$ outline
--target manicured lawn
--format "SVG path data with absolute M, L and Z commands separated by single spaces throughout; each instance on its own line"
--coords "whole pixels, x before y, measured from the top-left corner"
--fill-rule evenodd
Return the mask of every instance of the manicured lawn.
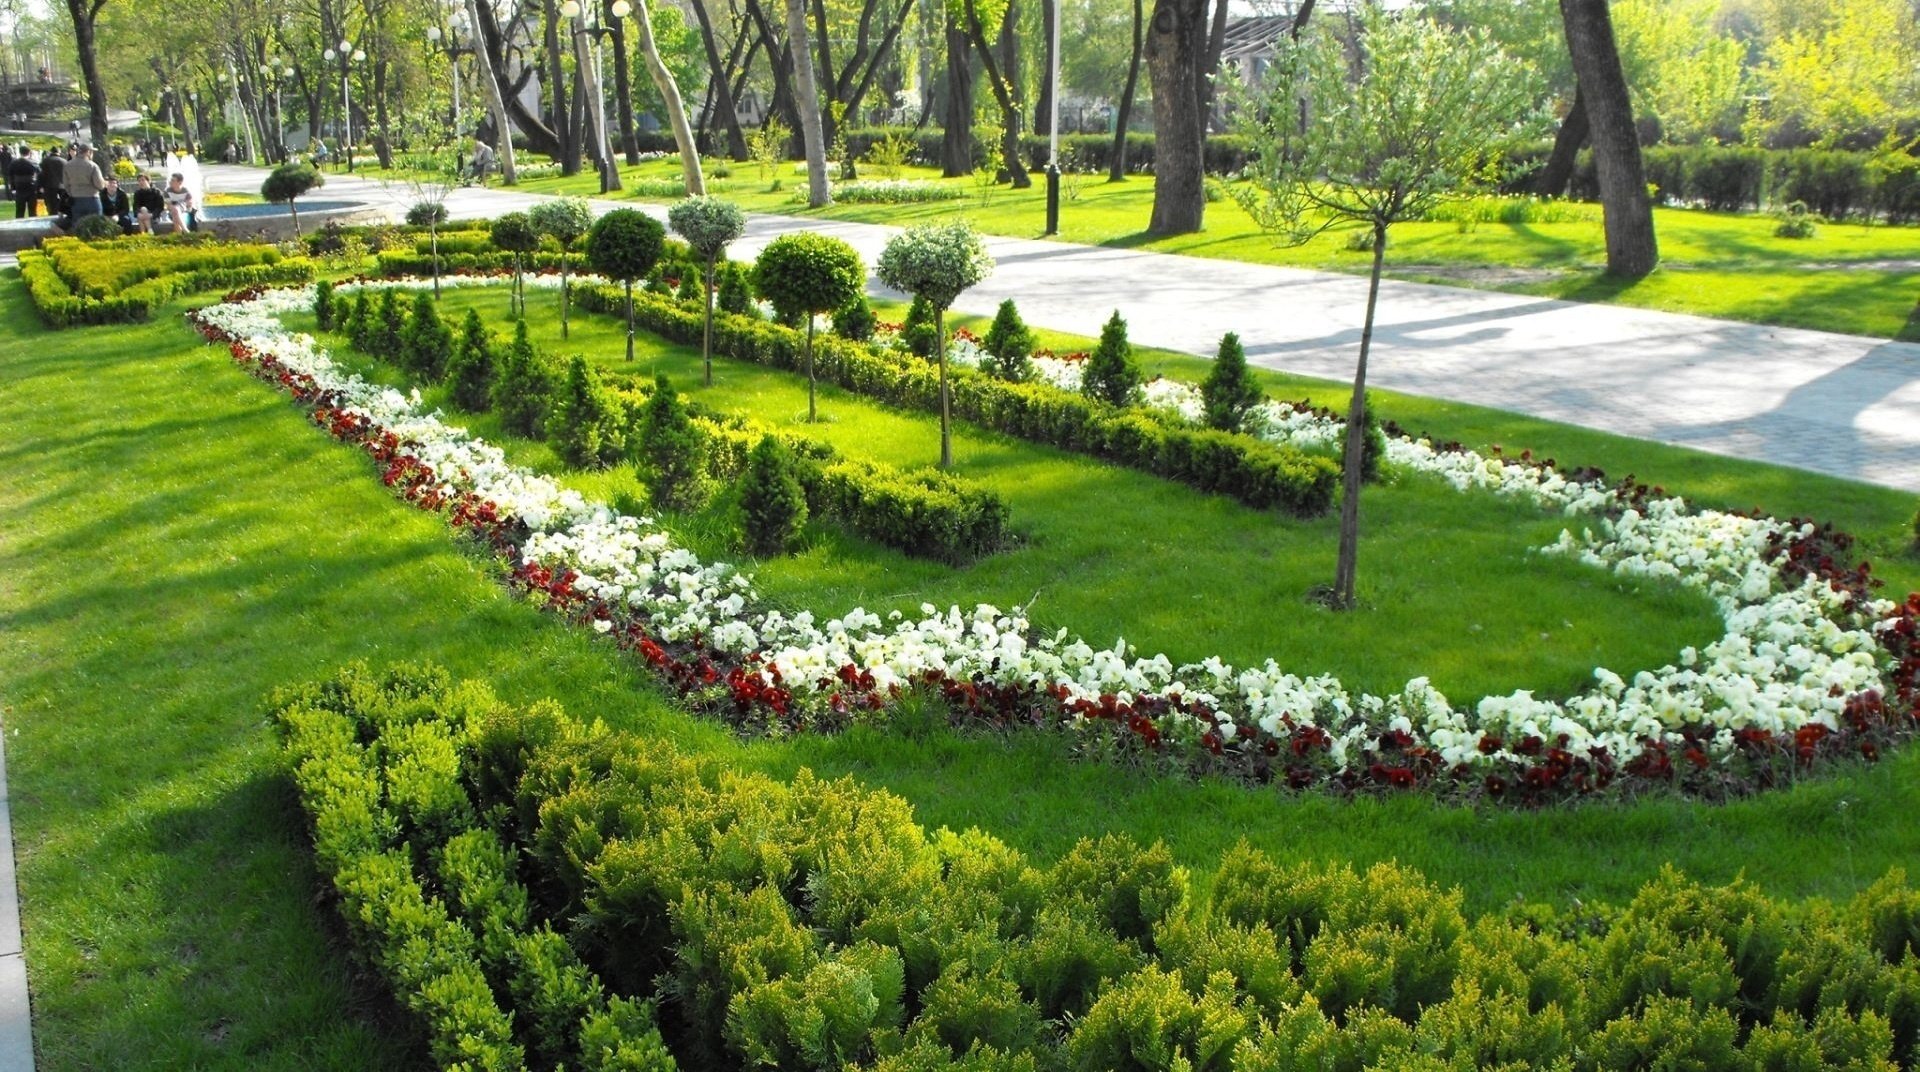
M 261 707 L 274 686 L 324 675 L 346 660 L 434 659 L 521 702 L 543 696 L 754 770 L 848 773 L 906 796 L 928 827 L 979 825 L 1045 860 L 1085 834 L 1116 830 L 1167 840 L 1183 862 L 1209 862 L 1242 837 L 1286 859 L 1401 861 L 1464 891 L 1473 912 L 1512 901 L 1620 900 L 1669 862 L 1708 882 L 1744 873 L 1771 894 L 1849 893 L 1919 852 L 1920 752 L 1904 750 L 1876 767 L 1842 768 L 1786 791 L 1720 806 L 1662 798 L 1525 812 L 1443 806 L 1421 797 L 1348 801 L 1178 780 L 1068 759 L 1058 738 L 954 734 L 940 727 L 859 730 L 837 738 L 743 743 L 667 704 L 628 658 L 504 594 L 492 564 L 461 549 L 442 523 L 388 497 L 366 459 L 327 440 L 295 409 L 195 338 L 171 311 L 150 325 L 45 332 L 12 274 L 0 278 L 0 311 L 13 327 L 0 348 L 0 717 L 5 727 L 41 1068 L 401 1069 L 421 1064 L 414 1040 L 380 996 L 355 982 L 312 870 Z M 1912 497 L 1444 404 L 1382 395 L 1389 416 L 1471 441 L 1528 445 L 1657 480 L 1710 501 L 1830 517 L 1863 534 L 1884 575 L 1920 587 L 1920 560 L 1893 557 Z M 1058 470 L 1080 480 L 1109 479 L 1075 458 L 1015 459 L 1030 450 L 974 436 L 961 456 L 980 475 L 1009 472 L 1001 489 L 1049 540 L 1092 539 L 1047 510 L 1048 490 L 1013 487 L 1010 475 Z M 904 442 L 873 445 L 907 455 L 927 447 L 924 424 L 833 396 L 829 435 L 912 426 Z M 837 546 L 812 550 L 766 586 L 830 601 L 823 577 L 872 549 Z M 1082 588 L 1130 583 L 1089 572 L 1047 583 L 1035 615 L 1080 624 L 1098 611 Z M 736 405 L 764 398 L 763 420 L 792 420 L 795 388 L 723 365 Z M 977 592 L 991 563 L 949 577 L 930 566 L 924 574 L 836 583 Z M 1404 583 L 1512 585 L 1463 552 Z M 1319 528 L 1263 522 L 1290 532 L 1273 557 L 1310 556 L 1316 577 L 1328 559 Z M 612 366 L 611 324 L 582 317 L 571 345 Z M 1498 524 L 1436 514 L 1436 525 L 1467 524 L 1475 545 L 1498 543 Z M 1362 584 L 1391 577 L 1386 526 Z M 1427 538 L 1417 519 L 1442 500 L 1407 499 L 1407 540 Z M 1238 522 L 1180 493 L 1209 527 Z M 1405 487 L 1368 493 L 1384 520 Z M 687 356 L 663 349 L 640 363 L 680 369 Z M 1146 578 L 1141 592 L 1163 594 L 1180 586 Z M 1173 504 L 1170 492 L 1146 490 L 1141 503 Z M 1150 514 L 1136 529 L 1185 521 Z
M 1920 338 L 1920 325 L 1910 325 L 1920 293 L 1920 228 L 1827 223 L 1808 241 L 1775 238 L 1772 217 L 1662 208 L 1655 211 L 1663 267 L 1645 280 L 1623 285 L 1603 278 L 1604 242 L 1598 205 L 1553 205 L 1546 214 L 1552 223 L 1411 223 L 1394 228 L 1386 264 L 1395 277 L 1659 309 L 1888 338 Z M 1346 232 L 1332 232 L 1298 248 L 1281 248 L 1259 232 L 1236 202 L 1226 197 L 1208 205 L 1206 231 L 1159 239 L 1143 234 L 1154 194 L 1151 175 L 1109 185 L 1101 175 L 1066 180 L 1059 239 L 1071 242 L 1356 273 L 1367 271 L 1367 255 L 1346 250 Z M 941 179 L 933 169 L 909 168 L 909 177 L 951 184 L 967 191 L 964 199 L 909 205 L 840 204 L 818 211 L 805 208 L 804 175 L 782 174 L 779 192 L 751 165 L 732 164 L 728 178 L 709 178 L 709 191 L 754 211 L 900 225 L 961 215 L 993 234 L 1035 239 L 1045 229 L 1044 183 L 1022 192 L 1000 187 L 983 201 L 971 178 Z M 590 175 L 528 180 L 521 187 L 530 192 L 597 195 L 597 181 Z M 677 179 L 678 163 L 658 160 L 621 172 L 637 180 Z

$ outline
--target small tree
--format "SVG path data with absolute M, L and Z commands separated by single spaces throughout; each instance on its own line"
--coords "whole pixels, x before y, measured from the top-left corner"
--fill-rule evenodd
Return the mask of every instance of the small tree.
M 673 231 L 687 242 L 693 254 L 704 265 L 705 303 L 702 349 L 704 385 L 712 386 L 711 346 L 716 264 L 727 246 L 744 232 L 745 215 L 737 205 L 715 197 L 697 196 L 684 199 L 669 209 L 668 218 Z
M 492 406 L 507 431 L 531 438 L 541 438 L 549 398 L 554 391 L 556 379 L 544 357 L 537 352 L 530 341 L 525 321 L 517 321 L 514 340 L 501 357 L 492 388 Z
M 539 248 L 540 236 L 534 229 L 528 215 L 522 212 L 509 212 L 495 219 L 489 229 L 490 240 L 495 247 L 510 252 L 513 258 L 514 273 L 511 300 L 511 315 L 524 316 L 525 306 L 523 279 L 523 257 Z
M 1139 389 L 1141 378 L 1139 370 L 1132 357 L 1132 350 L 1127 333 L 1127 324 L 1116 310 L 1103 327 L 1098 344 L 1087 360 L 1083 370 L 1082 393 L 1091 398 L 1116 406 L 1125 406 L 1131 403 Z
M 772 435 L 762 437 L 750 454 L 746 470 L 741 479 L 741 506 L 745 543 L 750 552 L 762 555 L 780 554 L 793 547 L 809 515 L 804 491 L 796 475 L 796 463 L 791 453 Z
M 404 362 L 404 342 L 408 319 L 405 307 L 401 304 L 399 292 L 396 288 L 386 288 L 381 293 L 376 321 L 370 325 L 371 345 L 366 348 L 376 356 L 389 361 Z
M 686 407 L 664 375 L 656 377 L 654 389 L 642 408 L 638 426 L 638 474 L 648 484 L 653 504 L 664 509 L 694 510 L 706 500 L 708 486 L 703 457 L 705 447 L 704 438 L 693 424 Z
M 1237 333 L 1226 333 L 1221 340 L 1214 364 L 1201 386 L 1205 422 L 1211 427 L 1228 431 L 1238 431 L 1249 412 L 1263 400 L 1262 392 L 1249 373 L 1244 351 Z
M 933 359 L 940 342 L 932 305 L 924 298 L 916 295 L 910 304 L 901 326 L 900 339 L 911 353 L 927 359 Z
M 360 288 L 347 302 L 348 310 L 343 327 L 350 343 L 357 349 L 368 350 L 372 337 L 372 328 L 375 314 L 371 297 L 366 289 Z
M 575 355 L 570 359 L 565 379 L 555 396 L 547 418 L 548 438 L 563 461 L 576 468 L 596 468 L 618 460 L 623 450 L 622 437 L 616 420 L 617 406 L 596 372 L 583 356 Z
M 626 357 L 630 363 L 634 356 L 634 326 L 633 283 L 646 277 L 660 257 L 664 244 L 664 229 L 659 223 L 640 211 L 632 209 L 616 209 L 604 215 L 593 226 L 587 238 L 587 254 L 589 262 L 598 273 L 625 285 Z
M 456 405 L 469 412 L 483 412 L 490 408 L 496 361 L 493 351 L 493 341 L 477 311 L 469 307 L 462 328 L 461 335 L 448 369 L 452 397 Z
M 1337 224 L 1358 224 L 1371 229 L 1373 260 L 1346 432 L 1339 558 L 1328 604 L 1341 610 L 1353 606 L 1358 534 L 1358 501 L 1363 472 L 1366 372 L 1388 230 L 1394 223 L 1423 217 L 1444 200 L 1488 190 L 1504 177 L 1503 149 L 1533 132 L 1535 81 L 1526 65 L 1504 54 L 1483 32 L 1449 28 L 1420 15 L 1367 6 L 1360 19 L 1357 63 L 1350 64 L 1343 45 L 1323 22 L 1296 40 L 1282 40 L 1263 89 L 1233 109 L 1234 125 L 1250 144 L 1249 183 L 1235 188 L 1235 195 L 1262 229 L 1298 244 Z
M 1024 324 L 1013 299 L 1002 301 L 981 347 L 989 357 L 986 370 L 998 378 L 1013 382 L 1024 382 L 1032 373 L 1031 357 L 1034 341 L 1032 331 Z
M 746 269 L 736 263 L 728 262 L 719 273 L 719 282 L 716 303 L 721 312 L 737 315 L 756 315 Z
M 872 339 L 876 329 L 877 321 L 865 292 L 856 295 L 832 314 L 833 333 L 851 341 L 866 342 Z
M 804 317 L 806 333 L 806 369 L 808 384 L 808 422 L 816 420 L 814 343 L 815 316 L 834 311 L 862 292 L 867 274 L 858 253 L 845 241 L 815 232 L 803 231 L 780 236 L 767 246 L 756 261 L 753 274 L 755 290 L 783 317 Z
M 334 284 L 328 280 L 319 280 L 315 286 L 314 314 L 316 318 L 317 326 L 320 331 L 332 331 L 335 312 Z
M 436 298 L 440 295 L 441 264 L 438 251 L 437 228 L 448 220 L 448 212 L 443 200 L 419 200 L 409 208 L 405 218 L 407 224 L 414 227 L 424 226 L 429 230 L 430 242 L 430 264 L 433 282 L 433 293 Z
M 296 203 L 297 198 L 324 184 L 324 177 L 308 162 L 288 162 L 275 168 L 262 183 L 261 193 L 265 200 L 273 204 L 286 203 L 289 207 L 296 236 L 300 233 Z
M 589 233 L 593 224 L 591 207 L 583 198 L 565 197 L 542 202 L 529 211 L 528 216 L 530 224 L 536 233 L 552 237 L 561 246 L 561 313 L 563 338 L 570 337 L 570 296 L 568 286 L 569 254 L 574 244 Z
M 966 222 L 914 226 L 889 240 L 878 263 L 878 275 L 886 285 L 926 300 L 934 311 L 941 409 L 941 438 L 940 467 L 951 468 L 950 404 L 943 314 L 959 294 L 984 278 L 994 265 L 976 231 Z
M 412 313 L 403 334 L 400 351 L 400 363 L 410 371 L 432 382 L 437 382 L 443 377 L 453 349 L 453 334 L 451 328 L 438 316 L 437 303 L 431 294 L 423 291 L 415 295 Z

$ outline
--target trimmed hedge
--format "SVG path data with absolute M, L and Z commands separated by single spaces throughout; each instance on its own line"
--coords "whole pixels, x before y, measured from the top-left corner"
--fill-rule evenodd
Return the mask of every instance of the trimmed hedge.
M 667 1065 L 799 1069 L 1364 1069 L 1913 1069 L 1920 1035 L 1920 895 L 1897 870 L 1842 904 L 1775 902 L 1742 881 L 1707 888 L 1668 869 L 1625 905 L 1515 906 L 1470 920 L 1460 897 L 1401 867 L 1284 863 L 1242 844 L 1196 881 L 1162 845 L 1144 847 L 1122 834 L 1083 840 L 1049 867 L 981 832 L 925 831 L 897 796 L 803 771 L 785 782 L 572 718 L 548 701 L 517 711 L 436 671 L 354 669 L 275 701 L 300 797 L 314 820 L 316 858 L 356 913 L 349 928 L 369 949 L 414 948 L 419 963 L 374 954 L 409 1009 L 451 1024 L 454 1011 L 422 999 L 464 982 L 474 1039 L 551 1059 L 583 1044 L 597 993 L 610 1013 L 658 1000 L 670 1016 L 629 1036 Z M 475 974 L 514 956 L 502 933 L 552 951 L 553 981 L 538 993 L 488 973 L 506 1008 L 488 1006 Z M 405 840 L 437 864 L 427 879 L 391 848 Z M 391 945 L 396 935 L 429 935 L 435 944 Z M 497 1013 L 512 1013 L 513 1039 L 500 1036 Z
M 1229 495 L 1257 509 L 1279 508 L 1301 516 L 1316 516 L 1330 509 L 1338 479 L 1338 466 L 1331 460 L 1235 434 L 1192 426 L 1176 417 L 1144 409 L 1118 410 L 1042 383 L 1008 383 L 972 369 L 948 369 L 953 414 L 993 430 L 1072 451 L 1091 454 L 1211 492 Z M 814 340 L 817 375 L 858 394 L 923 411 L 938 412 L 938 368 L 927 360 L 821 335 Z M 714 353 L 786 370 L 804 369 L 804 333 L 751 317 L 717 313 L 713 324 Z M 653 295 L 635 295 L 635 325 L 675 342 L 696 345 L 702 334 L 700 311 Z M 624 314 L 624 293 L 612 287 L 578 287 L 574 294 L 582 307 L 600 313 Z
M 1798 201 L 1828 220 L 1880 218 L 1894 224 L 1920 221 L 1920 160 L 1908 155 L 1810 149 L 1770 150 L 1746 146 L 1692 146 L 1651 146 L 1641 150 L 1647 178 L 1662 203 L 1695 205 L 1717 211 L 1758 211 Z M 1598 200 L 1598 178 L 1590 151 L 1580 153 L 1568 192 L 1582 200 Z
M 509 848 L 482 824 L 464 781 L 491 720 L 505 714 L 484 690 L 454 685 L 436 668 L 399 667 L 378 676 L 356 667 L 323 684 L 281 692 L 271 702 L 289 769 L 313 828 L 315 856 L 357 949 L 391 987 L 399 1003 L 418 1018 L 438 1067 L 492 1072 L 567 1067 L 608 1072 L 675 1069 L 645 1004 L 608 996 L 599 979 L 550 925 L 531 919 L 529 891 L 519 882 Z M 503 1010 L 495 995 L 511 1000 Z
M 848 149 L 862 159 L 874 143 L 893 135 L 905 136 L 915 144 L 914 163 L 938 167 L 945 133 L 938 127 L 915 128 L 902 126 L 857 128 L 846 131 Z M 1109 167 L 1114 140 L 1112 134 L 1063 134 L 1058 138 L 1063 159 L 1080 171 L 1105 172 Z M 1245 169 L 1251 149 L 1243 136 L 1216 133 L 1206 138 L 1204 167 L 1208 173 L 1226 175 Z M 1155 162 L 1155 134 L 1130 132 L 1127 137 L 1127 170 L 1137 173 L 1152 173 Z M 1037 171 L 1045 166 L 1050 140 L 1042 136 L 1030 134 L 1021 137 L 1022 149 L 1029 167 Z M 973 160 L 978 167 L 999 161 L 998 146 L 990 151 L 975 139 L 973 143 Z
M 304 258 L 281 259 L 270 247 L 217 247 L 196 243 L 180 247 L 196 256 L 179 256 L 159 246 L 168 256 L 149 259 L 134 249 L 102 262 L 74 251 L 91 248 L 75 239 L 49 239 L 45 251 L 21 251 L 18 262 L 32 303 L 46 325 L 58 329 L 87 325 L 146 321 L 158 306 L 181 295 L 213 290 L 230 290 L 257 285 L 299 284 L 312 279 L 313 265 Z M 270 256 L 263 258 L 254 254 L 261 249 Z

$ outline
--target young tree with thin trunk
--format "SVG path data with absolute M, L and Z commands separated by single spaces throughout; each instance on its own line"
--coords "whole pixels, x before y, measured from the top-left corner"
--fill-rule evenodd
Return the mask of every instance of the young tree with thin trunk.
M 1607 0 L 1559 0 L 1579 93 L 1587 116 L 1601 195 L 1609 275 L 1632 279 L 1648 275 L 1658 263 L 1658 249 L 1630 97 L 1615 41 Z
M 793 76 L 794 106 L 800 122 L 808 175 L 808 207 L 818 208 L 832 203 L 830 183 L 828 176 L 820 102 L 806 24 L 805 0 L 787 0 L 787 29 Z
M 950 399 L 947 381 L 947 349 L 943 314 L 959 294 L 979 282 L 995 265 L 973 226 L 963 221 L 943 224 L 924 224 L 909 228 L 887 242 L 875 270 L 882 283 L 926 301 L 933 309 L 939 380 L 941 424 L 940 468 L 951 468 Z
M 688 198 L 671 207 L 668 214 L 670 227 L 685 241 L 704 266 L 705 295 L 702 346 L 704 386 L 712 387 L 711 341 L 714 304 L 715 267 L 726 246 L 743 234 L 745 221 L 743 212 L 736 204 L 715 197 L 701 196 Z
M 1384 254 L 1391 225 L 1423 216 L 1445 200 L 1495 187 L 1504 174 L 1504 149 L 1532 132 L 1537 111 L 1531 69 L 1498 49 L 1479 31 L 1450 30 L 1424 17 L 1368 7 L 1359 19 L 1358 56 L 1351 67 L 1341 41 L 1320 24 L 1294 41 L 1281 42 L 1268 81 L 1234 109 L 1234 124 L 1248 139 L 1252 158 L 1248 183 L 1234 193 L 1262 228 L 1288 242 L 1302 243 L 1332 226 L 1359 225 L 1369 229 L 1373 254 L 1366 307 L 1346 429 L 1339 557 L 1327 603 L 1337 610 L 1354 607 L 1366 419 L 1366 376 Z
M 780 319 L 804 318 L 806 325 L 806 371 L 808 387 L 808 423 L 816 421 L 816 383 L 814 353 L 815 322 L 818 316 L 841 308 L 863 292 L 866 279 L 865 267 L 857 252 L 845 241 L 816 232 L 802 231 L 779 236 L 762 251 L 755 263 L 752 279 L 756 291 L 773 306 Z

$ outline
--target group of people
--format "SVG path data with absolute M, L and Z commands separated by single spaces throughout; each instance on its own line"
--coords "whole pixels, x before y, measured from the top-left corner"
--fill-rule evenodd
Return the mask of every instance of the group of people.
M 43 202 L 49 216 L 61 216 L 63 229 L 74 232 L 83 218 L 101 215 L 118 225 L 123 234 L 152 233 L 163 220 L 176 234 L 197 229 L 199 208 L 194 185 L 188 182 L 189 169 L 197 176 L 197 163 L 184 156 L 164 188 L 157 188 L 146 173 L 139 174 L 130 193 L 110 170 L 104 172 L 94 160 L 94 149 L 88 142 L 72 142 L 64 153 L 51 148 L 37 158 L 30 146 L 0 147 L 0 168 L 15 206 L 15 218 L 36 217 Z

